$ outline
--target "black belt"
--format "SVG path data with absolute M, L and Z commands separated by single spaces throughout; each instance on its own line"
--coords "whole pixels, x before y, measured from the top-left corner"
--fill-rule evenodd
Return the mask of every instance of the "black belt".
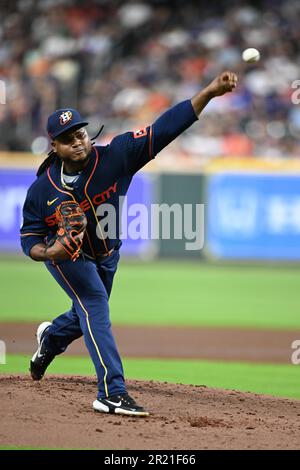
M 112 255 L 113 253 L 117 248 L 117 246 L 114 247 L 110 250 L 108 252 L 96 254 L 96 259 L 104 259 Z
M 113 248 L 106 252 L 102 253 L 96 253 L 95 256 L 92 256 L 87 254 L 83 252 L 83 255 L 90 259 L 95 260 L 103 260 L 111 256 L 115 251 L 119 249 L 122 244 L 120 240 Z

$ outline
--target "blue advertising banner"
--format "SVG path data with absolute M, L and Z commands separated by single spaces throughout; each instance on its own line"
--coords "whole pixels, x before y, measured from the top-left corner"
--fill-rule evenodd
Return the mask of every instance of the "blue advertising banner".
M 213 175 L 208 179 L 207 188 L 207 194 L 206 245 L 211 255 L 222 258 L 249 259 L 300 260 L 300 175 L 248 174 L 222 173 Z
M 0 252 L 12 251 L 21 253 L 19 238 L 19 233 L 22 222 L 22 210 L 27 191 L 29 187 L 35 178 L 35 171 L 31 169 L 10 169 L 2 168 L 0 171 L 0 195 L 1 207 L 0 230 Z M 153 251 L 153 245 L 151 240 L 139 238 L 135 239 L 131 239 L 125 234 L 129 231 L 125 228 L 137 217 L 132 209 L 136 203 L 138 207 L 144 207 L 146 216 L 148 211 L 150 214 L 150 205 L 153 199 L 154 187 L 153 177 L 144 173 L 140 173 L 135 176 L 128 192 L 124 207 L 122 221 L 124 236 L 122 250 L 122 254 L 132 256 L 150 256 Z M 139 215 L 141 221 L 143 215 L 142 211 Z
M 1 206 L 0 229 L 0 251 L 17 251 L 21 253 L 21 249 L 19 239 L 20 227 L 22 223 L 22 209 L 28 188 L 35 179 L 35 173 L 33 170 L 23 169 L 0 169 L 0 196 Z

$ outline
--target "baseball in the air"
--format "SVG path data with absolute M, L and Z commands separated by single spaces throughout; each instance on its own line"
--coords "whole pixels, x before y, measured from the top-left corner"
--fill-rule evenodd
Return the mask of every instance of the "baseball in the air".
M 253 48 L 249 48 L 245 50 L 244 50 L 242 54 L 242 57 L 245 62 L 249 63 L 253 63 L 259 61 L 260 57 L 260 53 L 257 49 Z

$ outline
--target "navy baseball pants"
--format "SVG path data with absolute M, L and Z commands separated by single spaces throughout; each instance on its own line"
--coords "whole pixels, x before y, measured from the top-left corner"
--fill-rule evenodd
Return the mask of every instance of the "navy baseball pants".
M 113 281 L 120 255 L 119 250 L 115 250 L 111 256 L 100 261 L 95 261 L 80 257 L 75 262 L 67 261 L 56 263 L 46 262 L 45 265 L 55 279 L 71 299 L 73 303 L 70 310 L 54 319 L 45 336 L 45 344 L 53 354 L 57 355 L 65 351 L 68 345 L 83 334 L 86 346 L 94 364 L 98 380 L 98 398 L 105 397 L 126 392 L 122 363 L 112 334 L 110 321 L 108 300 L 111 292 Z

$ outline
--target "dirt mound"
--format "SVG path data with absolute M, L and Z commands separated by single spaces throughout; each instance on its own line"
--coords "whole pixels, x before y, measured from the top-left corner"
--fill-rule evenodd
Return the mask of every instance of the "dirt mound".
M 136 449 L 185 449 L 300 449 L 299 431 L 300 401 L 296 401 L 234 391 L 210 389 L 203 386 L 194 386 L 154 382 L 128 381 L 128 390 L 136 400 L 142 404 L 151 412 L 151 416 L 144 418 L 123 417 L 96 413 L 91 409 L 91 403 L 95 399 L 96 383 L 95 378 L 85 377 L 48 376 L 40 382 L 32 382 L 28 376 L 0 376 L 0 394 L 1 400 L 0 419 L 1 423 L 0 438 L 0 446 L 29 446 L 35 448 L 57 448 Z

